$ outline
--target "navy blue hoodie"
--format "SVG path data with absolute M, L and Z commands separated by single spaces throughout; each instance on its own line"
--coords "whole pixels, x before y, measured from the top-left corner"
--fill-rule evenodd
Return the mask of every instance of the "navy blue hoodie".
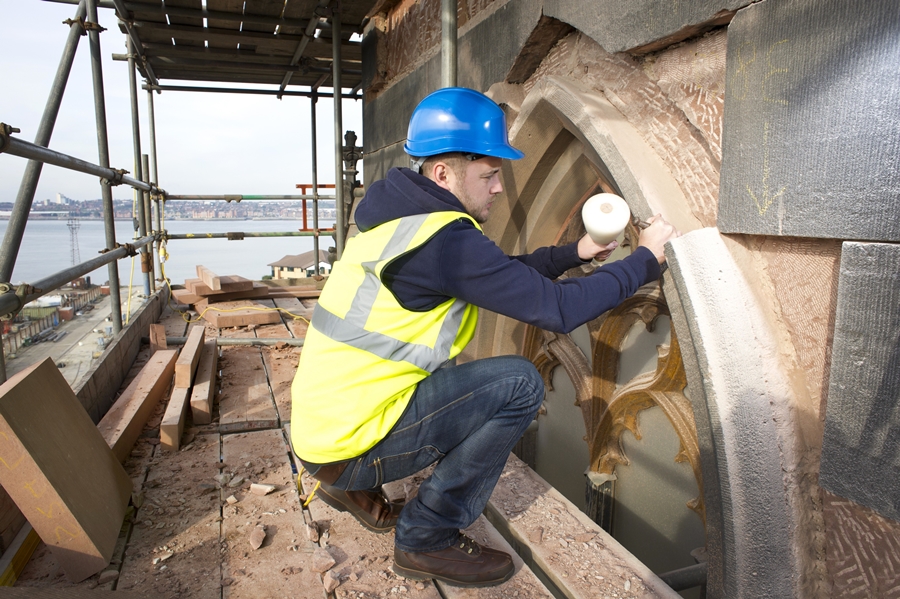
M 660 267 L 652 252 L 640 246 L 624 259 L 604 265 L 589 276 L 553 281 L 567 270 L 585 264 L 577 255 L 577 243 L 556 247 L 541 248 L 528 255 L 508 256 L 468 220 L 461 220 L 445 227 L 425 244 L 388 265 L 382 277 L 384 283 L 402 305 L 410 311 L 428 311 L 453 297 L 549 331 L 567 333 L 614 307 L 635 293 L 639 287 L 660 277 Z M 456 197 L 427 178 L 405 168 L 390 170 L 385 178 L 371 185 L 354 214 L 360 231 L 366 231 L 386 222 L 411 215 L 441 211 L 466 212 Z

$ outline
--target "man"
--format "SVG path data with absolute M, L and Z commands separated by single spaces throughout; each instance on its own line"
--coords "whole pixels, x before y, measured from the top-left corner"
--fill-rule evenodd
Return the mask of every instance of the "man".
M 414 169 L 391 169 L 385 179 L 372 185 L 355 212 L 361 233 L 351 240 L 334 269 L 315 310 L 293 387 L 293 447 L 306 469 L 322 483 L 316 493 L 328 505 L 352 513 L 363 526 L 378 533 L 395 529 L 395 572 L 409 579 L 437 578 L 458 586 L 488 586 L 506 581 L 514 572 L 510 555 L 480 545 L 460 533 L 481 514 L 513 447 L 535 415 L 545 394 L 542 380 L 532 363 L 519 356 L 500 356 L 448 367 L 474 335 L 479 306 L 555 332 L 568 332 L 612 308 L 659 275 L 664 244 L 678 233 L 658 215 L 641 235 L 640 244 L 629 257 L 598 269 L 590 276 L 554 282 L 563 273 L 594 258 L 605 259 L 618 243 L 600 247 L 587 236 L 568 246 L 543 248 L 529 255 L 509 257 L 480 231 L 501 188 L 500 174 L 502 159 L 519 159 L 524 155 L 508 143 L 503 111 L 485 95 L 465 88 L 444 88 L 423 99 L 411 118 L 406 146 Z M 380 493 L 381 484 L 405 477 L 436 462 L 433 474 L 421 484 L 416 497 L 403 506 L 389 503 Z

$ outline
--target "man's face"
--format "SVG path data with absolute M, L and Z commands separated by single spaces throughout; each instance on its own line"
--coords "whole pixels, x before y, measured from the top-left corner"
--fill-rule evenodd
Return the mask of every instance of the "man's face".
M 467 163 L 463 177 L 459 178 L 454 175 L 449 183 L 450 190 L 460 201 L 468 214 L 472 216 L 477 222 L 482 224 L 486 222 L 495 196 L 503 191 L 500 175 L 502 159 L 494 157 L 484 157 Z

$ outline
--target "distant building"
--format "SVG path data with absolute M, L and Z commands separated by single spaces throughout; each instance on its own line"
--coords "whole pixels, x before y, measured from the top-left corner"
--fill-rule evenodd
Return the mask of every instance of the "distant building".
M 279 279 L 301 278 L 315 275 L 315 268 L 316 262 L 315 255 L 315 251 L 311 251 L 298 255 L 288 255 L 273 263 L 268 264 L 272 269 L 272 278 Z M 328 261 L 328 253 L 323 250 L 319 250 L 318 255 L 318 261 L 320 273 L 327 274 L 331 271 L 331 265 Z

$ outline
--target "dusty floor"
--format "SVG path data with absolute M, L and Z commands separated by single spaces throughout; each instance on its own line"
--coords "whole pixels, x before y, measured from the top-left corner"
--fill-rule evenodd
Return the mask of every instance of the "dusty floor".
M 518 571 L 508 583 L 488 589 L 460 589 L 433 582 L 407 580 L 392 573 L 393 533 L 378 536 L 362 528 L 352 517 L 334 510 L 314 497 L 306 503 L 316 481 L 304 473 L 299 476 L 288 443 L 290 427 L 304 424 L 290 418 L 290 386 L 301 348 L 282 344 L 266 347 L 235 346 L 219 347 L 220 382 L 212 424 L 201 426 L 186 425 L 180 451 L 164 452 L 159 442 L 159 426 L 166 402 L 159 403 L 124 467 L 135 484 L 131 512 L 124 523 L 110 567 L 80 584 L 70 583 L 47 548 L 41 544 L 15 586 L 87 592 L 93 589 L 107 589 L 160 598 L 258 599 L 277 598 L 356 599 L 406 597 L 411 599 L 504 598 L 550 598 L 552 594 L 483 516 L 466 532 L 479 542 L 514 553 Z M 597 574 L 596 556 L 603 543 L 566 512 L 571 507 L 542 496 L 515 468 L 503 476 L 512 490 L 494 492 L 505 517 L 527 527 L 538 556 L 559 568 L 559 581 L 577 581 L 572 597 L 620 597 L 655 596 L 624 570 L 615 569 L 615 576 Z M 216 330 L 207 325 L 206 336 L 281 339 L 304 335 L 305 323 L 285 314 L 283 324 Z M 394 500 L 413 497 L 422 475 L 389 484 L 385 489 Z M 169 306 L 160 320 L 170 337 L 184 336 L 188 323 Z M 309 314 L 311 300 L 266 300 L 293 314 Z M 124 388 L 149 357 L 149 348 L 142 349 Z

